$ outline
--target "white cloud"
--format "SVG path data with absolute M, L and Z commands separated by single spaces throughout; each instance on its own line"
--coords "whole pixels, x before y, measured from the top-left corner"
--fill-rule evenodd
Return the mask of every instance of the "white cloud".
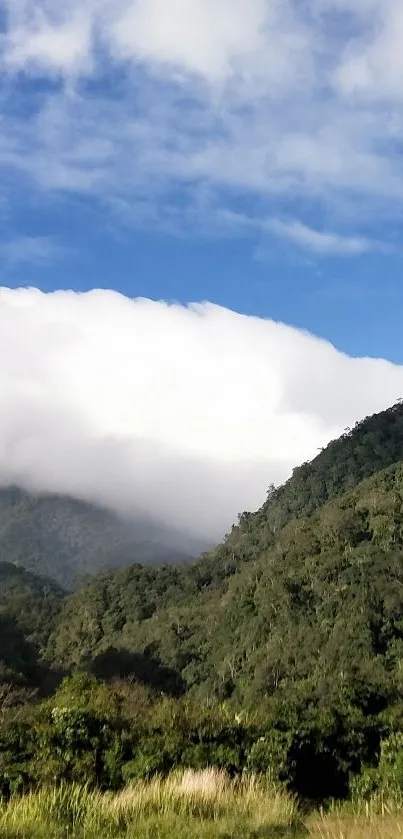
M 368 97 L 375 100 L 380 99 L 400 100 L 403 96 L 403 55 L 402 51 L 403 27 L 403 7 L 400 0 L 382 0 L 382 2 L 367 4 L 367 27 L 347 45 L 335 75 L 336 82 L 343 94 Z
M 94 22 L 93 9 L 90 3 L 85 2 L 81 4 L 72 1 L 65 10 L 62 5 L 52 0 L 40 0 L 34 3 L 29 0 L 4 0 L 3 4 L 7 18 L 6 30 L 3 39 L 3 65 L 9 70 L 24 70 L 39 74 L 45 73 L 82 74 L 91 72 L 93 47 L 92 36 Z
M 31 65 L 44 69 L 52 69 L 69 74 L 86 73 L 92 66 L 97 39 L 117 61 L 122 59 L 149 64 L 165 73 L 171 71 L 175 80 L 180 81 L 182 76 L 196 74 L 209 82 L 221 84 L 233 76 L 256 81 L 260 76 L 271 82 L 275 79 L 282 84 L 285 76 L 289 79 L 290 64 L 298 66 L 301 60 L 305 63 L 309 53 L 304 27 L 298 22 L 292 3 L 267 0 L 155 0 L 73 0 L 67 6 L 52 0 L 4 0 L 9 17 L 4 55 L 7 66 L 25 69 Z
M 89 70 L 91 65 L 90 59 L 91 47 L 91 30 L 85 17 L 77 16 L 76 18 L 56 26 L 43 20 L 39 26 L 27 32 L 24 28 L 14 30 L 11 35 L 5 57 L 5 61 L 9 68 L 21 68 L 34 69 L 42 68 L 49 71 L 55 71 L 63 73 L 78 73 L 84 69 Z
M 61 291 L 46 295 L 34 289 L 0 291 L 0 483 L 19 482 L 28 487 L 72 493 L 123 509 L 143 509 L 174 524 L 217 539 L 242 510 L 259 506 L 269 483 L 282 481 L 296 464 L 317 453 L 317 449 L 361 417 L 394 402 L 403 393 L 403 368 L 382 360 L 349 358 L 322 340 L 282 324 L 240 315 L 207 303 L 184 307 L 142 300 L 130 300 L 113 292 L 97 291 L 82 295 Z
M 306 249 L 319 254 L 336 255 L 359 255 L 367 252 L 373 249 L 375 245 L 372 241 L 362 237 L 346 237 L 333 233 L 329 233 L 316 230 L 295 220 L 287 221 L 286 222 L 278 219 L 269 219 L 266 224 L 268 229 L 272 231 L 274 234 L 289 240 Z
M 125 57 L 148 60 L 157 65 L 170 65 L 187 73 L 194 72 L 212 80 L 226 78 L 244 58 L 249 59 L 262 50 L 265 44 L 264 31 L 273 14 L 269 4 L 262 0 L 189 0 L 171 0 L 170 4 L 162 0 L 138 0 L 138 2 L 126 4 L 124 11 L 113 22 L 108 34 L 113 48 Z

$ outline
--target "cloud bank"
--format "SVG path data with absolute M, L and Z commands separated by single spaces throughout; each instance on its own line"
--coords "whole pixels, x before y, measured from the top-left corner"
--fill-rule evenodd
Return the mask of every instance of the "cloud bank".
M 207 303 L 184 306 L 142 299 L 132 300 L 110 291 L 43 293 L 34 289 L 0 289 L 0 484 L 16 483 L 32 489 L 62 492 L 103 503 L 121 512 L 141 511 L 202 536 L 218 540 L 241 511 L 259 506 L 270 483 L 285 480 L 294 466 L 317 453 L 317 449 L 365 415 L 387 407 L 403 394 L 403 368 L 383 360 L 349 358 L 325 341 L 284 324 L 242 315 Z
M 199 225 L 228 209 L 236 210 L 239 194 L 253 200 L 262 218 L 281 214 L 289 232 L 288 240 L 319 254 L 357 256 L 370 250 L 375 227 L 385 234 L 385 221 L 400 223 L 399 206 L 403 196 L 401 153 L 403 123 L 401 110 L 403 7 L 400 0 L 193 0 L 71 0 L 66 5 L 54 0 L 3 0 L 4 24 L 0 37 L 0 64 L 4 80 L 1 98 L 0 168 L 17 174 L 34 191 L 90 196 L 138 225 L 153 216 L 153 225 L 182 224 L 185 218 Z

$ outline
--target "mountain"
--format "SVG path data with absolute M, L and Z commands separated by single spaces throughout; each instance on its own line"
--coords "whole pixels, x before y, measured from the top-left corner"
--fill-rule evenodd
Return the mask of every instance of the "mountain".
M 138 701 L 143 729 L 134 731 L 128 758 L 132 770 L 142 777 L 180 765 L 217 765 L 239 772 L 245 768 L 271 772 L 304 797 L 314 801 L 347 794 L 351 776 L 368 764 L 368 793 L 382 781 L 370 774 L 387 747 L 392 749 L 397 768 L 403 766 L 403 405 L 364 420 L 331 444 L 310 463 L 298 468 L 281 488 L 270 488 L 264 505 L 255 513 L 243 513 L 222 544 L 190 565 L 139 565 L 103 571 L 67 594 L 47 588 L 48 582 L 18 568 L 4 567 L 5 594 L 0 604 L 0 662 L 6 678 L 43 687 L 61 671 L 75 673 L 65 695 L 62 690 L 63 708 L 87 707 L 89 696 L 98 694 L 107 707 L 113 695 L 125 718 L 116 720 L 116 735 L 122 723 L 131 731 Z
M 14 563 L 40 575 L 52 578 L 65 588 L 71 588 L 77 576 L 92 574 L 107 568 L 115 568 L 137 562 L 144 563 L 189 562 L 206 548 L 207 544 L 152 520 L 139 519 L 125 520 L 108 510 L 98 506 L 66 496 L 50 494 L 32 494 L 15 487 L 0 489 L 0 560 Z
M 349 689 L 388 692 L 396 682 L 399 657 L 403 652 L 403 405 L 366 419 L 328 447 L 313 461 L 298 468 L 285 486 L 270 490 L 267 501 L 256 514 L 244 514 L 223 543 L 190 567 L 157 569 L 136 567 L 101 575 L 66 601 L 51 640 L 51 656 L 68 667 L 101 657 L 111 648 L 126 653 L 152 651 L 161 663 L 175 669 L 188 688 L 201 693 L 253 702 L 255 697 L 288 691 L 290 684 L 314 684 L 326 693 L 331 685 L 349 684 Z

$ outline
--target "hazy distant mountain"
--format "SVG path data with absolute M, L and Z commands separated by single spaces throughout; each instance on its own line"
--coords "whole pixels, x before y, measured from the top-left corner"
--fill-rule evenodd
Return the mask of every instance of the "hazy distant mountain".
M 18 488 L 0 489 L 0 561 L 14 563 L 43 576 L 51 577 L 65 587 L 71 587 L 76 577 L 134 563 L 157 563 L 190 561 L 209 546 L 201 541 L 149 519 L 124 520 L 112 512 L 96 505 L 65 496 L 50 494 L 31 494 Z

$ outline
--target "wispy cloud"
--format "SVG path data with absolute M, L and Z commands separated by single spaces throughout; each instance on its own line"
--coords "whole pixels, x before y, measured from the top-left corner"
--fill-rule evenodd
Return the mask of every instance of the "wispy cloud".
M 277 219 L 272 219 L 267 222 L 267 228 L 276 235 L 289 240 L 293 242 L 302 248 L 318 254 L 331 255 L 360 255 L 376 248 L 376 244 L 372 240 L 362 237 L 350 237 L 316 230 L 295 220 L 287 221 L 287 222 Z
M 200 212 L 199 194 L 210 194 L 212 205 L 231 211 L 239 194 L 258 198 L 261 218 L 278 214 L 278 201 L 286 212 L 297 196 L 301 207 L 300 228 L 293 235 L 318 252 L 364 253 L 368 237 L 363 236 L 355 216 L 376 226 L 383 217 L 394 220 L 393 209 L 403 198 L 403 176 L 400 151 L 403 136 L 400 33 L 403 27 L 401 0 L 325 0 L 284 0 L 280 3 L 263 0 L 76 0 L 64 5 L 52 0 L 5 0 L 7 23 L 0 42 L 1 65 L 8 81 L 3 97 L 3 120 L 0 141 L 0 167 L 17 172 L 35 189 L 88 194 L 112 206 L 147 207 L 156 202 L 159 216 L 170 215 L 172 193 L 182 192 L 181 213 L 194 212 L 193 200 Z M 351 226 L 342 243 L 337 233 L 310 233 L 312 207 L 331 209 L 335 231 L 347 212 Z M 28 89 L 29 109 L 14 79 L 23 72 L 25 79 L 41 79 L 41 86 Z
M 0 244 L 0 258 L 4 266 L 11 268 L 17 267 L 25 264 L 38 265 L 43 265 L 61 257 L 66 252 L 55 242 L 49 238 L 37 236 L 19 236 Z

